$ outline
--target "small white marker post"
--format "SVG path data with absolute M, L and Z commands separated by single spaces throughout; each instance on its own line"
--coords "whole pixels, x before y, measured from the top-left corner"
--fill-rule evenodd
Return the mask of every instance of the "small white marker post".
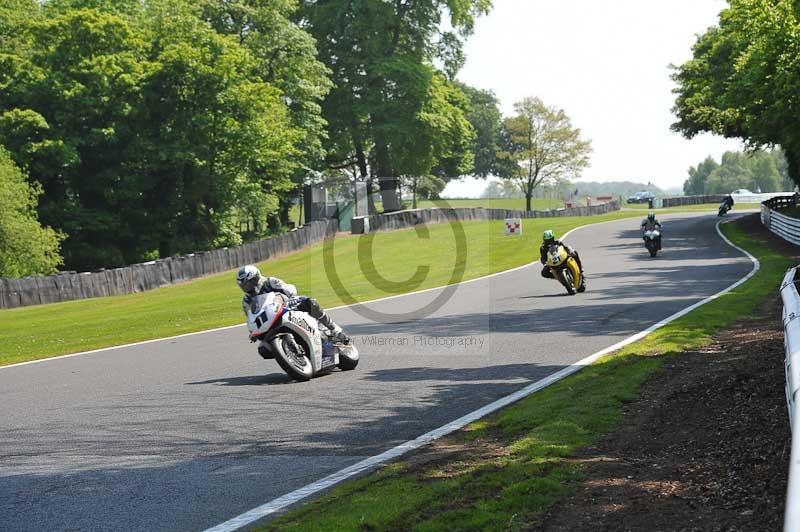
M 504 236 L 518 236 L 522 234 L 522 220 L 519 218 L 511 218 L 509 219 L 505 219 L 505 223 Z

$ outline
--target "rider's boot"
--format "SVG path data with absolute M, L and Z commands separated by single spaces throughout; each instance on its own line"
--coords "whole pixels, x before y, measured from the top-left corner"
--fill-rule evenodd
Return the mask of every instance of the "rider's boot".
M 327 314 L 323 312 L 322 316 L 318 317 L 318 321 L 323 325 L 330 331 L 332 338 L 341 343 L 346 345 L 351 343 L 351 340 L 348 335 L 344 333 L 341 327 L 334 322 Z

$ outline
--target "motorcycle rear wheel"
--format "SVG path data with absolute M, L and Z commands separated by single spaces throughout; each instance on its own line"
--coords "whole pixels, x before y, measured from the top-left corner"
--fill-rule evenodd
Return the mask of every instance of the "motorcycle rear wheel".
M 349 371 L 356 368 L 360 359 L 359 353 L 356 347 L 354 345 L 339 349 L 339 362 L 338 367 L 344 371 Z

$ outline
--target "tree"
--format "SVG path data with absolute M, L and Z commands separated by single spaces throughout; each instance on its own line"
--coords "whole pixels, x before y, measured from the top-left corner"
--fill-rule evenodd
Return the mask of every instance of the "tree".
M 445 74 L 452 76 L 462 61 L 461 39 L 471 32 L 475 17 L 489 11 L 491 0 L 418 0 L 413 2 L 373 0 L 331 0 L 324 2 L 305 0 L 299 14 L 317 40 L 320 56 L 331 71 L 334 88 L 323 104 L 324 114 L 329 123 L 328 162 L 330 168 L 356 168 L 360 178 L 368 182 L 379 181 L 385 210 L 399 209 L 397 190 L 400 177 L 404 175 L 428 175 L 442 162 L 437 156 L 450 151 L 447 174 L 464 159 L 456 150 L 468 151 L 472 140 L 460 120 L 454 120 L 460 106 L 453 100 L 457 91 Z M 441 31 L 442 14 L 448 12 L 453 33 Z M 435 60 L 443 61 L 445 73 L 438 72 L 432 66 Z M 450 146 L 430 144 L 443 139 Z
M 695 167 L 690 167 L 689 172 L 689 176 L 684 183 L 683 187 L 685 195 L 702 195 L 706 194 L 706 183 L 710 174 L 720 165 L 710 156 Z
M 41 189 L 28 184 L 20 169 L 15 165 L 9 154 L 4 148 L 0 147 L 0 277 L 21 277 L 31 275 L 53 273 L 62 262 L 59 252 L 59 245 L 64 236 L 48 227 L 42 227 L 37 220 L 36 208 Z
M 750 155 L 749 166 L 750 166 L 753 182 L 753 190 L 757 192 L 775 192 L 780 190 L 781 180 L 777 167 L 775 158 L 771 153 L 763 151 L 759 151 Z
M 297 170 L 292 174 L 293 189 L 280 196 L 280 223 L 285 225 L 288 221 L 288 214 L 297 190 L 310 170 L 319 171 L 324 169 L 325 152 L 323 145 L 326 135 L 326 122 L 322 115 L 322 103 L 332 86 L 329 69 L 317 58 L 317 48 L 314 38 L 293 20 L 299 7 L 298 2 L 291 0 L 235 0 L 223 2 L 216 0 L 203 0 L 198 3 L 202 10 L 202 15 L 219 33 L 235 36 L 239 43 L 250 51 L 258 62 L 258 73 L 263 81 L 277 87 L 288 104 L 292 125 L 300 133 L 296 136 L 294 150 L 298 161 Z
M 470 110 L 467 114 L 467 118 L 475 131 L 475 139 L 472 144 L 474 163 L 470 173 L 476 176 L 485 178 L 491 175 L 501 175 L 497 154 L 500 149 L 500 141 L 502 122 L 502 117 L 499 107 L 499 101 L 493 92 L 477 89 L 464 84 L 458 84 L 459 87 L 470 100 Z
M 233 38 L 221 35 L 208 25 L 197 20 L 188 4 L 170 2 L 149 12 L 148 23 L 153 44 L 158 53 L 142 87 L 143 104 L 136 120 L 148 134 L 139 138 L 133 148 L 140 155 L 146 166 L 136 169 L 144 178 L 141 190 L 144 209 L 158 230 L 154 235 L 160 257 L 241 242 L 234 228 L 231 213 L 238 201 L 277 208 L 278 198 L 293 187 L 290 177 L 298 167 L 298 138 L 301 134 L 292 124 L 280 90 L 259 78 L 259 61 Z M 254 221 L 263 228 L 264 219 Z
M 8 83 L 0 86 L 0 141 L 11 149 L 15 160 L 29 172 L 31 180 L 41 185 L 44 192 L 39 208 L 40 220 L 69 235 L 63 246 L 67 267 L 79 269 L 124 264 L 124 254 L 116 240 L 126 233 L 123 223 L 128 212 L 127 205 L 135 205 L 129 181 L 131 177 L 122 170 L 121 160 L 134 135 L 132 112 L 137 107 L 138 85 L 144 72 L 145 43 L 141 37 L 124 19 L 111 14 L 89 9 L 74 9 L 66 13 L 40 18 L 21 28 L 29 40 L 29 47 L 15 56 L 16 67 L 11 73 Z
M 688 195 L 719 194 L 727 194 L 736 189 L 743 188 L 763 192 L 775 192 L 782 188 L 780 167 L 786 168 L 786 162 L 779 150 L 767 151 L 758 150 L 751 152 L 726 152 L 722 157 L 720 165 L 709 156 L 695 168 L 690 166 L 689 177 L 684 184 L 684 192 Z
M 107 267 L 242 242 L 236 218 L 241 211 L 253 216 L 257 235 L 266 231 L 266 219 L 278 210 L 279 198 L 296 185 L 291 181 L 302 164 L 299 148 L 314 134 L 301 126 L 300 110 L 293 116 L 283 90 L 264 80 L 265 63 L 232 36 L 220 34 L 201 18 L 201 10 L 186 0 L 53 0 L 44 4 L 45 17 L 31 17 L 16 29 L 26 45 L 1 50 L 0 61 L 9 67 L 0 73 L 0 140 L 44 191 L 39 208 L 40 220 L 69 235 L 63 245 L 66 265 L 74 270 Z
M 730 0 L 730 7 L 721 12 L 718 24 L 699 37 L 693 48 L 693 58 L 676 69 L 672 78 L 677 82 L 675 112 L 678 119 L 671 128 L 689 138 L 701 132 L 711 132 L 728 137 L 745 139 L 750 149 L 780 145 L 786 156 L 789 174 L 795 182 L 800 182 L 800 125 L 790 117 L 797 117 L 795 99 L 800 87 L 800 2 L 788 0 Z
M 725 152 L 722 157 L 721 164 L 710 175 L 707 181 L 706 187 L 710 194 L 727 194 L 737 189 L 748 188 L 755 188 L 753 185 L 753 176 L 748 159 L 745 155 L 739 152 Z
M 582 168 L 588 166 L 591 149 L 590 142 L 580 138 L 580 130 L 572 127 L 570 120 L 563 110 L 546 106 L 538 97 L 528 97 L 514 105 L 515 115 L 504 120 L 504 126 L 508 134 L 506 150 L 501 156 L 515 162 L 516 168 L 513 176 L 526 196 L 526 210 L 530 210 L 534 189 L 544 181 L 577 176 Z

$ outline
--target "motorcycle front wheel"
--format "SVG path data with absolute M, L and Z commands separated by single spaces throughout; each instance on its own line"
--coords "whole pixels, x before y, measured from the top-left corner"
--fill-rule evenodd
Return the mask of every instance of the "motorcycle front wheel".
M 282 369 L 293 379 L 299 381 L 309 381 L 313 376 L 313 368 L 303 346 L 292 339 L 289 339 L 288 335 L 281 335 L 272 340 L 271 344 L 276 355 L 275 358 Z
M 558 270 L 556 274 L 558 279 L 565 288 L 566 288 L 569 295 L 575 295 L 576 292 L 573 286 L 574 284 L 574 280 L 571 271 L 567 268 L 563 268 Z

